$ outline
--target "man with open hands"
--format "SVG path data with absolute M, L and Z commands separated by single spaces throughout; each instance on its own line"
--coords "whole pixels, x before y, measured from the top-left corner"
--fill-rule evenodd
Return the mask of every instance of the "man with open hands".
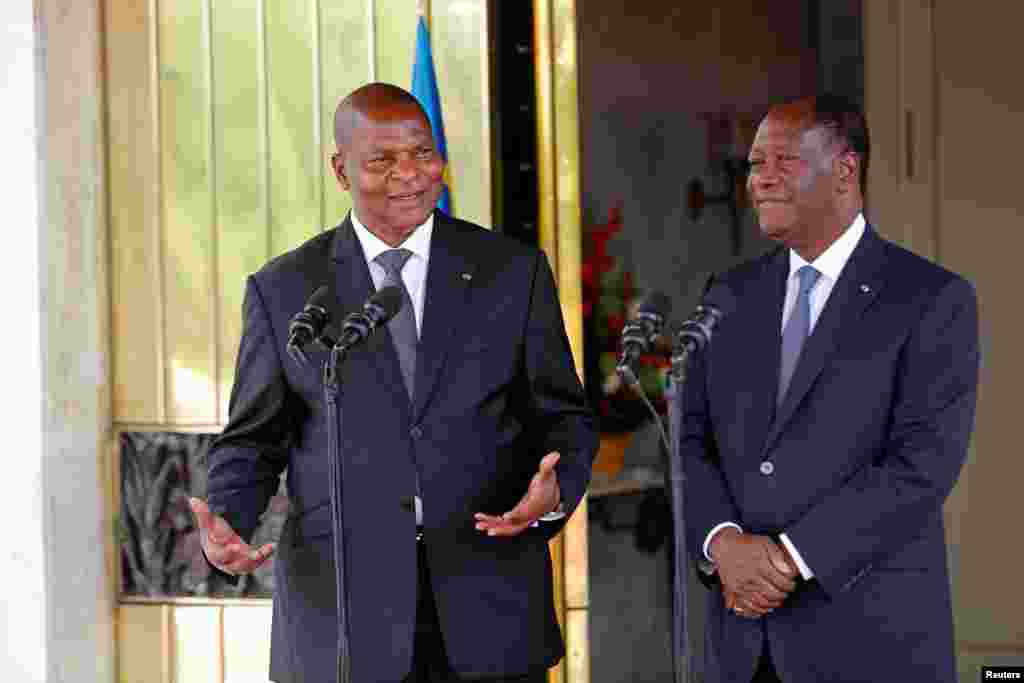
M 228 574 L 248 573 L 274 555 L 275 586 L 270 678 L 278 683 L 322 683 L 336 680 L 338 630 L 328 468 L 328 424 L 320 370 L 327 353 L 307 346 L 310 367 L 292 361 L 285 352 L 289 321 L 315 289 L 326 283 L 334 292 L 333 320 L 360 307 L 376 288 L 398 286 L 404 305 L 389 323 L 349 353 L 341 373 L 339 452 L 344 463 L 342 492 L 352 680 L 432 683 L 481 680 L 540 683 L 565 651 L 553 606 L 552 570 L 547 544 L 579 503 L 588 484 L 598 438 L 574 366 L 550 267 L 541 251 L 435 210 L 445 165 L 436 150 L 428 118 L 410 93 L 391 85 L 370 84 L 348 95 L 337 108 L 331 169 L 354 208 L 341 224 L 267 264 L 247 281 L 243 329 L 228 424 L 211 448 L 208 501 L 192 501 L 205 553 L 213 566 Z M 278 543 L 255 547 L 247 543 L 285 468 L 291 508 Z

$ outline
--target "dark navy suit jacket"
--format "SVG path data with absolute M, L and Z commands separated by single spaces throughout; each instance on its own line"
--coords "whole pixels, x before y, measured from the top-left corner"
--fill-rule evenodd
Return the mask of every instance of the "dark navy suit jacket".
M 344 463 L 343 490 L 353 681 L 399 681 L 409 672 L 416 619 L 417 560 L 414 513 L 410 505 L 417 469 L 423 495 L 425 536 L 435 600 L 451 666 L 463 675 L 509 675 L 540 671 L 556 663 L 564 649 L 554 610 L 548 541 L 563 524 L 545 523 L 515 538 L 490 538 L 475 530 L 473 512 L 500 514 L 516 505 L 546 452 L 558 450 L 563 456 L 556 470 L 568 513 L 584 495 L 597 445 L 596 431 L 573 362 L 550 267 L 541 251 L 437 212 L 432 236 L 414 400 L 408 398 L 390 335 L 384 328 L 350 354 L 343 371 L 341 451 Z M 271 262 L 247 281 L 243 330 L 228 424 L 210 451 L 209 501 L 245 539 L 251 535 L 285 467 L 292 508 L 276 553 L 271 678 L 279 683 L 322 683 L 335 678 L 337 633 L 327 455 L 328 431 L 320 368 L 326 353 L 314 351 L 310 368 L 298 365 L 284 353 L 289 321 L 318 286 L 331 282 L 337 297 L 334 319 L 361 306 L 374 289 L 360 244 L 347 221 Z
M 772 614 L 755 621 L 725 611 L 720 590 L 713 589 L 708 598 L 705 681 L 750 681 L 766 637 L 775 666 L 786 683 L 838 681 L 956 681 L 951 605 L 942 507 L 965 461 L 974 415 L 979 363 L 977 311 L 974 290 L 967 281 L 883 239 L 869 226 L 843 271 L 803 351 L 785 400 L 776 411 L 782 310 L 789 267 L 788 251 L 781 248 L 720 276 L 736 295 L 737 309 L 722 322 L 706 358 L 695 363 L 686 387 L 682 451 L 686 477 L 688 543 L 693 558 L 701 558 L 703 538 L 721 521 L 735 521 L 754 534 L 787 534 L 815 575 Z

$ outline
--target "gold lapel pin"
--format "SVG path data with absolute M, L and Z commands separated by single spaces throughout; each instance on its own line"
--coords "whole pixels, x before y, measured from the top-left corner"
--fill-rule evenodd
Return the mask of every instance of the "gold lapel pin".
M 871 289 L 867 284 L 862 284 L 860 287 L 861 292 L 864 293 L 868 293 L 872 290 Z
M 468 282 L 472 279 L 472 275 L 469 273 L 463 273 L 462 272 L 461 277 L 463 280 Z

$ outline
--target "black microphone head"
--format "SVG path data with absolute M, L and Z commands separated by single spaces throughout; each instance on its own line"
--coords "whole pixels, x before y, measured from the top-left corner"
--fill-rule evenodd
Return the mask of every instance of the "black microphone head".
M 403 303 L 402 290 L 397 286 L 387 286 L 376 292 L 364 305 L 364 310 L 376 325 L 384 324 L 396 315 L 402 307 Z
M 716 310 L 720 318 L 729 315 L 734 311 L 736 304 L 736 299 L 730 287 L 724 283 L 715 281 L 703 297 L 702 304 L 705 308 L 712 308 Z
M 657 316 L 662 319 L 666 318 L 671 310 L 671 300 L 668 296 L 661 292 L 656 291 L 650 293 L 642 299 L 637 310 L 637 315 L 648 315 Z
M 329 310 L 329 305 L 331 298 L 331 294 L 328 286 L 322 285 L 314 291 L 308 300 L 306 306 L 313 306 L 324 310 L 325 311 Z

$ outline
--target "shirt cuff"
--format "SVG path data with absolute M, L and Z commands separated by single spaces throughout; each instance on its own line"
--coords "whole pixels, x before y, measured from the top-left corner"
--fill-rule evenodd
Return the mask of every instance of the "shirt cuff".
M 809 580 L 814 577 L 814 573 L 805 562 L 793 543 L 785 533 L 779 535 L 780 540 L 795 562 L 801 575 L 805 580 Z
M 724 522 L 715 526 L 707 535 L 703 544 L 702 550 L 704 556 L 709 562 L 713 562 L 713 558 L 709 555 L 709 549 L 710 543 L 715 535 L 724 528 L 729 527 L 735 528 L 742 533 L 742 527 L 734 522 Z
M 558 506 L 551 512 L 545 514 L 538 518 L 540 522 L 551 522 L 563 519 L 566 515 L 564 502 L 559 502 Z

